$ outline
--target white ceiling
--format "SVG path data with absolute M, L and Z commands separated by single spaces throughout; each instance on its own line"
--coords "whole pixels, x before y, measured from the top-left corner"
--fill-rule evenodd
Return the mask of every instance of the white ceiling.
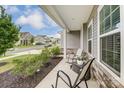
M 69 29 L 70 30 L 80 30 L 81 28 L 82 23 L 86 23 L 90 15 L 93 8 L 93 5 L 55 5 L 57 6 L 53 6 L 56 11 L 59 15 L 63 21 Z

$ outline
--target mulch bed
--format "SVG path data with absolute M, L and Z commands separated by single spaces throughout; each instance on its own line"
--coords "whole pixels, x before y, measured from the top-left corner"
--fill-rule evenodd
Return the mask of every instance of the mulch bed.
M 6 62 L 2 62 L 1 64 L 0 62 L 0 67 L 6 65 L 8 63 Z
M 3 88 L 32 88 L 36 87 L 45 76 L 62 60 L 62 57 L 58 57 L 56 58 L 51 58 L 47 64 L 43 67 L 41 68 L 39 72 L 37 72 L 32 76 L 30 76 L 26 78 L 25 79 L 17 76 L 14 76 L 11 72 L 11 70 L 3 73 L 1 74 L 0 75 L 0 87 Z

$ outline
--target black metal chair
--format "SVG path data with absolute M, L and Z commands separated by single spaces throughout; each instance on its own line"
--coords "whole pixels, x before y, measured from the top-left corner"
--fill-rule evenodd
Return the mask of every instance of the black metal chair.
M 74 88 L 80 88 L 79 85 L 82 81 L 84 81 L 87 88 L 88 88 L 87 79 L 86 78 L 87 74 L 90 69 L 91 65 L 95 58 L 91 58 L 93 59 L 89 59 L 84 65 L 80 71 L 77 77 L 76 78 L 75 82 L 73 83 L 75 84 L 72 84 L 71 79 L 68 74 L 67 75 L 64 71 L 60 70 L 57 72 L 57 74 L 55 86 L 52 85 L 53 88 L 57 88 L 58 84 L 58 80 L 59 78 L 62 79 L 63 82 L 69 86 L 67 87 Z M 67 77 L 67 80 L 69 81 L 67 81 L 59 74 L 62 74 Z

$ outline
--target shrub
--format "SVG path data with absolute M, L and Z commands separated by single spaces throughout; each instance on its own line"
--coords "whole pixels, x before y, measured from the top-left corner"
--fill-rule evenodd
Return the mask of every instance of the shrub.
M 42 53 L 38 55 L 30 56 L 31 55 L 27 56 L 26 56 L 23 58 L 13 60 L 13 62 L 15 65 L 15 66 L 12 71 L 14 73 L 12 74 L 18 75 L 22 77 L 25 77 L 33 75 L 37 70 L 41 68 L 41 66 L 42 66 L 47 63 L 49 58 L 50 58 L 51 54 L 51 52 L 49 48 L 44 48 L 43 50 L 42 48 Z
M 51 53 L 51 52 L 49 48 L 44 48 L 43 50 L 42 48 L 42 53 L 40 55 L 40 59 L 41 59 L 43 64 L 46 64 L 44 63 L 48 62 L 49 57 L 50 59 Z
M 13 62 L 15 65 L 15 66 L 12 71 L 14 73 L 12 74 L 18 75 L 24 77 L 30 76 L 34 74 L 38 69 L 41 69 L 39 68 L 43 65 L 41 61 L 40 60 L 40 56 L 38 55 L 34 56 L 27 56 L 29 57 L 26 56 L 25 58 L 17 59 L 13 60 Z
M 57 46 L 55 46 L 51 48 L 51 51 L 52 55 L 59 55 L 60 53 L 60 48 Z

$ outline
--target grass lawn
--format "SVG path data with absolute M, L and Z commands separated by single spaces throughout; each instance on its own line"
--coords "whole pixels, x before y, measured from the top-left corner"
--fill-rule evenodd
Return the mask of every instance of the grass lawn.
M 11 55 L 6 55 L 8 56 L 0 56 L 0 58 L 2 58 L 10 56 Z
M 0 63 L 3 62 L 7 62 L 7 64 L 3 66 L 0 67 L 0 73 L 2 73 L 11 69 L 14 67 L 14 64 L 11 62 L 15 59 L 19 59 L 30 56 L 34 56 L 36 54 L 30 54 L 28 55 L 24 55 L 12 58 L 0 61 Z

